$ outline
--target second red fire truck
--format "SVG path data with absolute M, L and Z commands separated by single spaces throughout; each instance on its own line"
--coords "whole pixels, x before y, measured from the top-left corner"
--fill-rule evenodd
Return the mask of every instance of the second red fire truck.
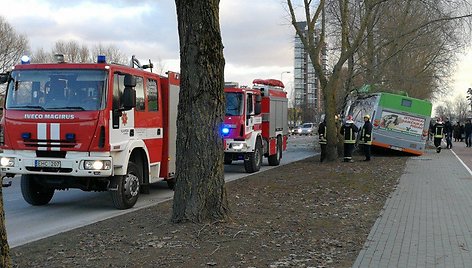
M 226 83 L 225 89 L 226 103 L 226 113 L 224 123 L 222 130 L 224 140 L 225 164 L 231 164 L 233 160 L 243 160 L 246 172 L 251 173 L 259 170 L 264 156 L 268 158 L 269 165 L 274 166 L 278 166 L 282 157 L 282 152 L 286 150 L 288 134 L 288 115 L 287 111 L 288 105 L 287 93 L 284 90 L 284 86 L 281 81 L 273 79 L 261 80 L 263 79 L 257 79 L 253 81 L 253 88 L 241 87 L 236 83 Z

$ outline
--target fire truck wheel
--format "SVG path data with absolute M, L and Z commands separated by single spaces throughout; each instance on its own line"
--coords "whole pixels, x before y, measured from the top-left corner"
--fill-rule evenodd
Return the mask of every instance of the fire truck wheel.
M 48 204 L 52 198 L 54 194 L 54 188 L 47 188 L 43 186 L 35 181 L 35 175 L 21 175 L 21 190 L 24 200 L 28 203 L 35 206 L 39 206 Z
M 168 179 L 166 180 L 168 188 L 172 190 L 174 190 L 176 181 L 175 178 L 170 178 L 172 179 Z
M 271 154 L 268 158 L 268 161 L 270 166 L 278 166 L 282 157 L 282 140 L 280 136 L 277 139 L 276 150 L 276 154 L 272 155 Z
M 142 172 L 140 168 L 134 163 L 130 161 L 128 164 L 127 174 L 122 176 L 114 176 L 112 180 L 116 180 L 117 190 L 111 191 L 111 195 L 114 206 L 118 209 L 127 209 L 133 207 L 137 201 L 139 196 L 140 189 L 140 185 L 142 181 Z
M 224 164 L 226 165 L 230 165 L 232 162 L 232 155 L 227 153 L 224 155 Z
M 263 153 L 262 152 L 262 146 L 261 141 L 259 138 L 256 143 L 255 149 L 254 152 L 250 153 L 245 157 L 244 162 L 244 166 L 247 173 L 251 173 L 259 171 L 261 166 Z

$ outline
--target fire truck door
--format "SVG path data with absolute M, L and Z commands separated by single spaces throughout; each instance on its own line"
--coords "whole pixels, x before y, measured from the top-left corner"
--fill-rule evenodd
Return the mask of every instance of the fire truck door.
M 130 139 L 134 139 L 135 134 L 134 131 L 135 119 L 134 113 L 135 115 L 134 109 L 129 110 L 125 111 L 120 110 L 122 106 L 121 103 L 121 99 L 123 95 L 124 83 L 124 74 L 118 73 L 114 73 L 113 92 L 113 107 L 110 118 L 111 122 L 110 123 L 111 126 L 110 131 L 110 143 L 112 150 L 119 151 L 124 150 L 127 144 Z
M 246 129 L 245 133 L 249 133 L 253 131 L 254 129 L 254 95 L 251 93 L 247 93 L 246 98 Z
M 135 123 L 135 135 L 137 139 L 143 140 L 148 150 L 150 159 L 149 159 L 151 166 L 155 166 L 162 161 L 163 133 L 162 109 L 158 104 L 159 97 L 158 94 L 158 82 L 154 79 L 146 78 L 145 81 L 144 88 L 142 82 L 141 84 L 137 78 L 136 94 Z

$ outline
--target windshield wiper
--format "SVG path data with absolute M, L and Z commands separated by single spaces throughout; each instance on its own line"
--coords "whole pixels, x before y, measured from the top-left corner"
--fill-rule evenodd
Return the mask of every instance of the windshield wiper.
M 7 108 L 10 109 L 21 109 L 36 110 L 45 111 L 45 110 L 42 106 L 34 105 L 26 105 L 22 106 L 12 106 Z
M 47 109 L 50 110 L 79 110 L 84 111 L 86 110 L 82 107 L 78 106 L 66 106 L 64 107 L 51 107 Z

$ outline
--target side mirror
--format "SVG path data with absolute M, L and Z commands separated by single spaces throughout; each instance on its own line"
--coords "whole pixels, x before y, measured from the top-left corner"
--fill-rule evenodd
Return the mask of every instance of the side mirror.
M 256 100 L 255 107 L 255 111 L 254 111 L 256 115 L 257 115 L 261 114 L 261 110 L 262 106 L 261 108 L 262 96 L 260 95 L 255 95 L 255 102 Z
M 261 103 L 262 99 L 262 96 L 260 95 L 255 95 L 256 97 L 256 103 Z
M 257 115 L 261 114 L 261 102 L 256 102 L 255 105 L 255 114 Z
M 124 84 L 125 88 L 128 87 L 134 88 L 136 85 L 136 80 L 135 76 L 128 74 L 126 74 L 124 78 Z
M 126 110 L 131 110 L 131 109 L 136 107 L 136 92 L 133 88 L 129 87 L 125 87 L 124 90 L 122 98 L 123 109 Z
M 126 74 L 124 78 L 124 86 L 125 86 L 121 101 L 123 109 L 124 110 L 131 110 L 131 109 L 136 107 L 136 92 L 134 88 L 136 85 L 136 79 L 134 75 Z
M 0 84 L 3 84 L 8 82 L 10 77 L 10 73 L 8 72 L 6 73 L 1 73 L 0 76 Z

